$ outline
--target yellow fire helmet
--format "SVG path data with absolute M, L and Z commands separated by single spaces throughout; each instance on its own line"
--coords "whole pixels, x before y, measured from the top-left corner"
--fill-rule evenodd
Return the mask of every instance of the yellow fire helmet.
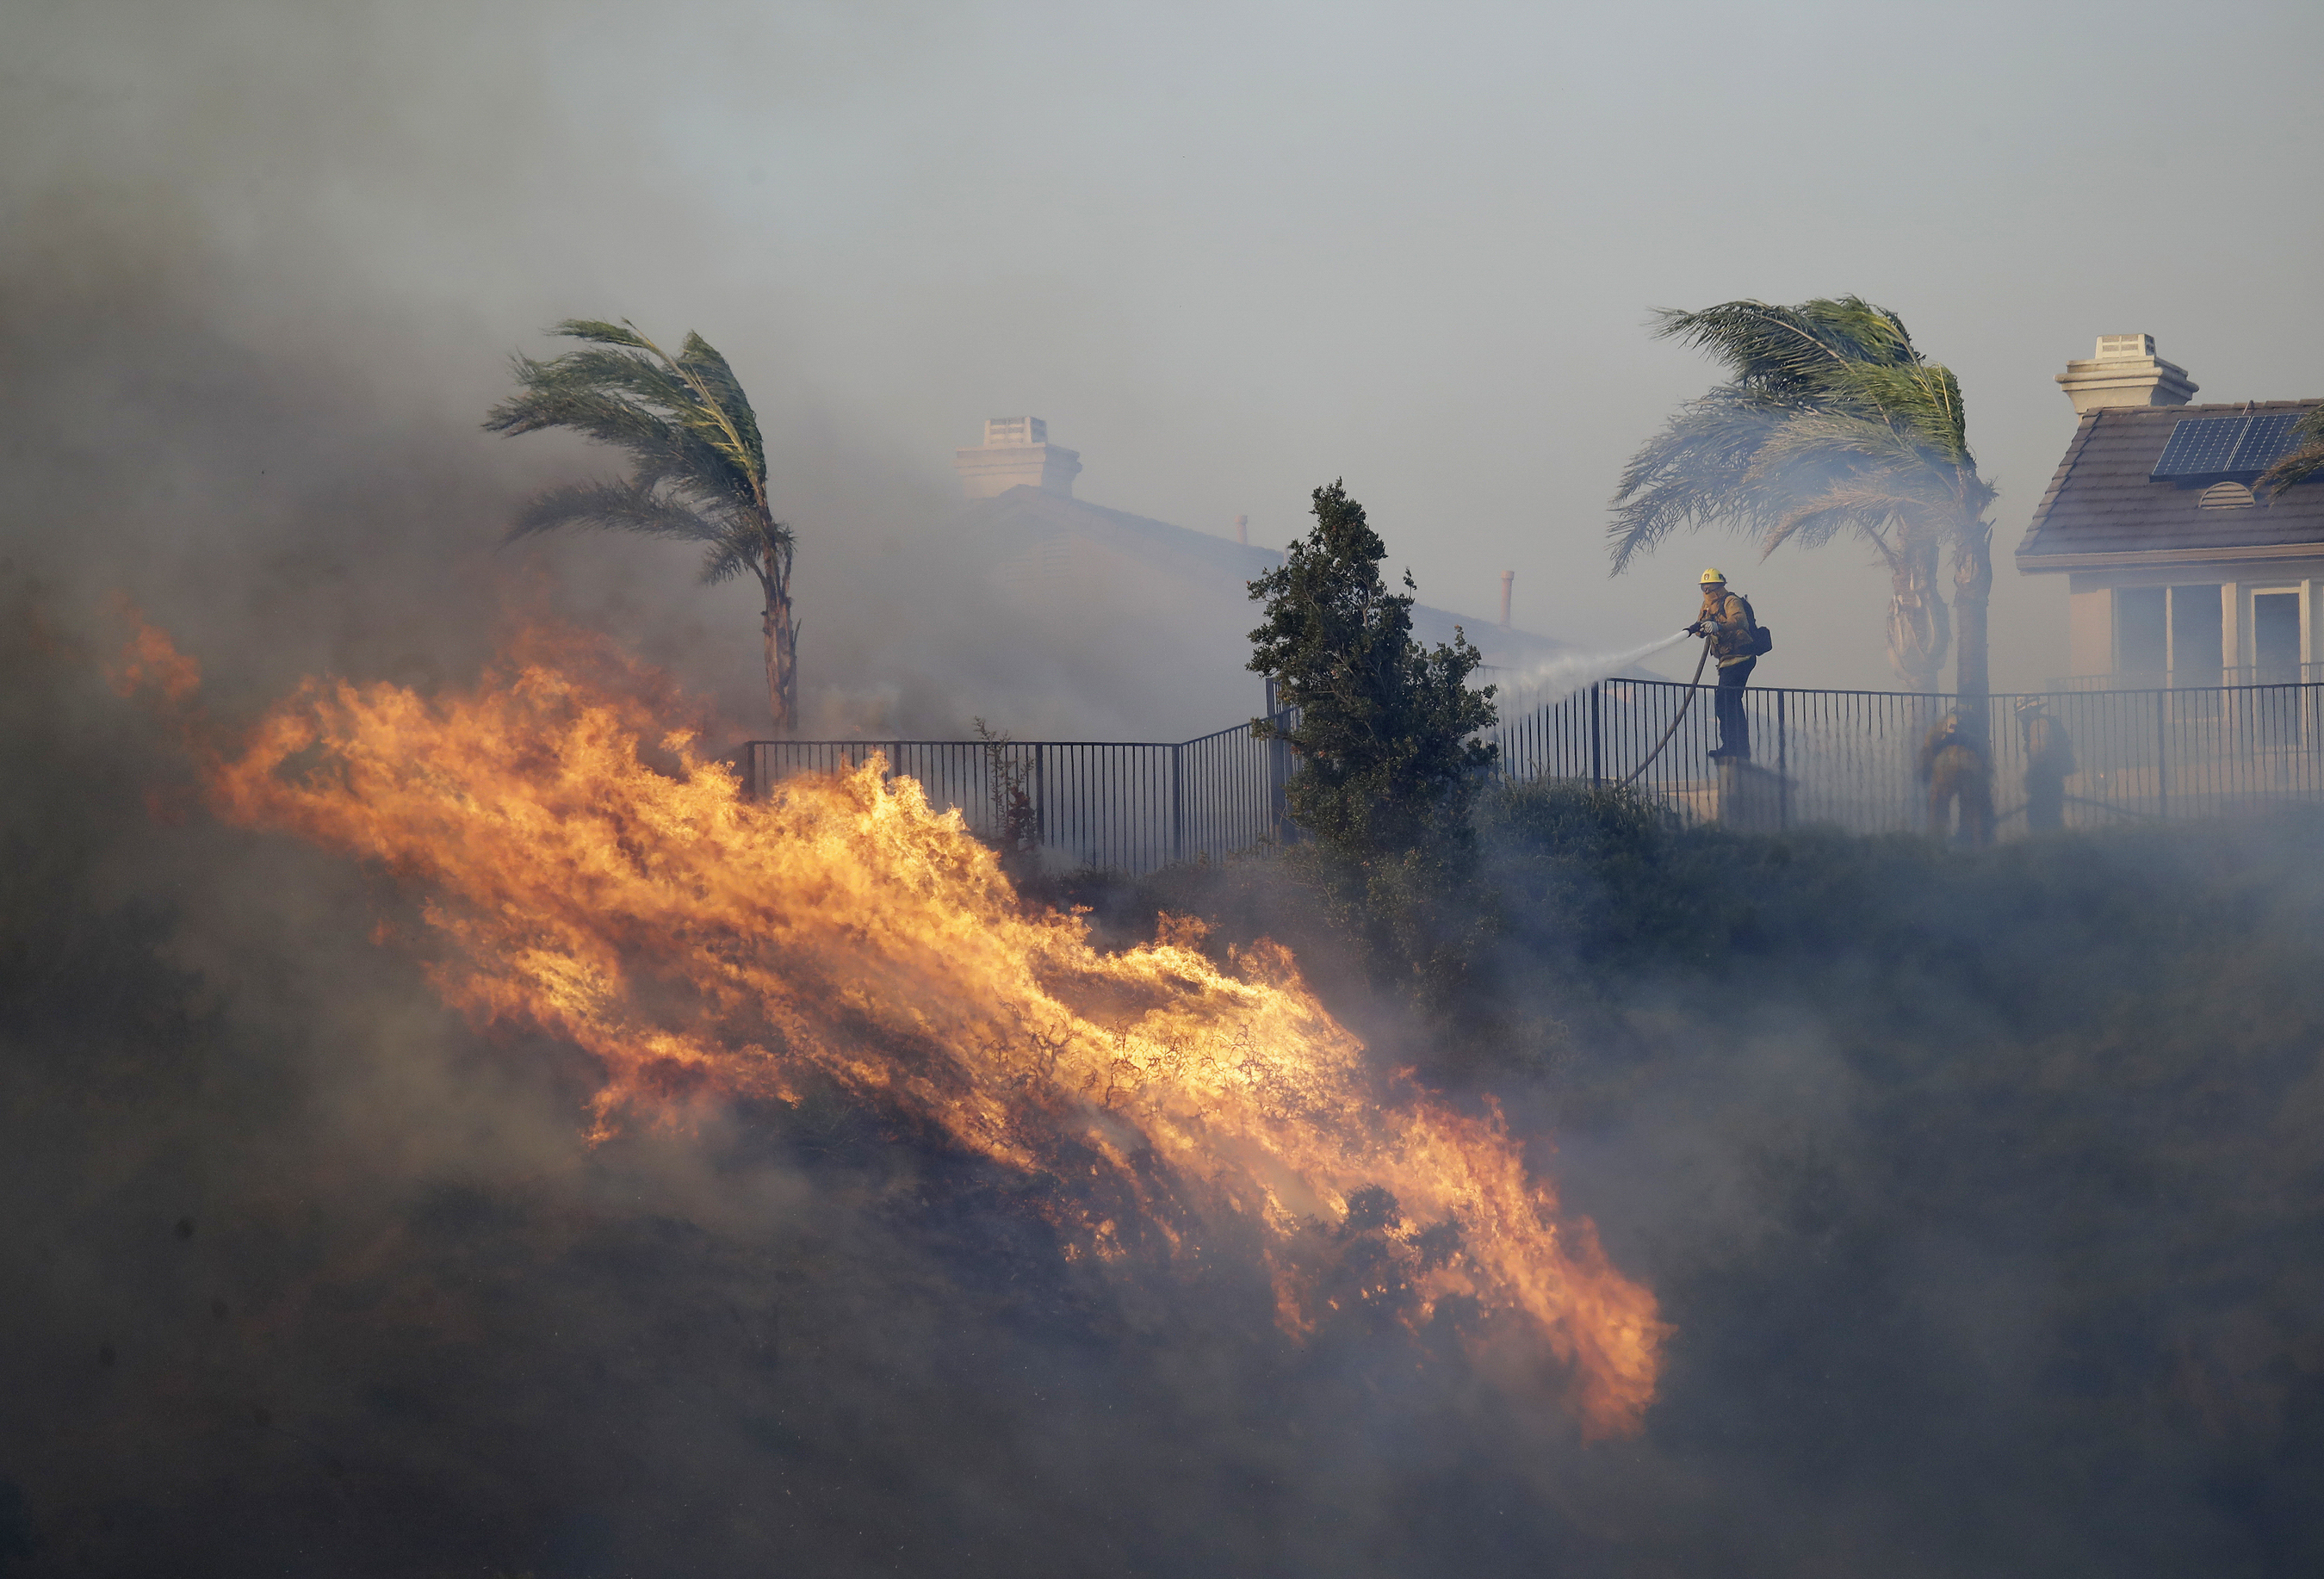
M 1722 571 L 1715 568 L 1704 569 L 1700 578 L 1700 585 L 1724 584 L 1727 578 Z

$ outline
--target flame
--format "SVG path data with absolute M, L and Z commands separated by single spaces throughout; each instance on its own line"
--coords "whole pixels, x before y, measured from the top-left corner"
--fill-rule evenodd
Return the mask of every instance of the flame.
M 115 661 L 107 667 L 107 677 L 118 695 L 128 697 L 148 689 L 159 692 L 169 703 L 186 704 L 200 688 L 199 663 L 178 651 L 167 633 L 147 622 L 135 604 L 124 595 L 115 594 L 110 602 L 114 616 L 133 625 L 134 632 Z
M 1532 1333 L 1562 1365 L 1584 1427 L 1598 1435 L 1634 1432 L 1654 1394 L 1664 1327 L 1651 1293 L 1610 1267 L 1587 1219 L 1561 1217 L 1552 1187 L 1531 1176 L 1497 1108 L 1466 1115 L 1397 1076 L 1384 1087 L 1277 946 L 1259 943 L 1222 969 L 1200 951 L 1200 924 L 1175 918 L 1156 943 L 1111 954 L 1093 946 L 1080 919 L 1026 908 L 989 849 L 877 762 L 844 776 L 793 780 L 757 801 L 635 688 L 600 681 L 604 650 L 577 637 L 535 638 L 471 690 L 426 698 L 397 685 L 311 679 L 271 710 L 232 751 L 196 749 L 212 808 L 235 824 L 289 832 L 393 870 L 426 893 L 426 919 L 448 944 L 429 968 L 437 990 L 477 1020 L 533 1027 L 586 1048 L 605 1070 L 595 1117 L 603 1134 L 627 1111 L 682 1118 L 691 1104 L 731 1095 L 797 1101 L 819 1080 L 1025 1176 L 1074 1259 L 1198 1255 L 1206 1225 L 1257 1240 L 1273 1274 L 1281 1324 L 1296 1335 L 1343 1300 L 1381 1298 L 1415 1324 L 1451 1296 L 1474 1300 L 1493 1330 Z M 195 671 L 150 627 L 132 644 L 139 671 L 168 688 Z M 1361 1228 L 1387 1270 L 1329 1280 L 1317 1262 Z

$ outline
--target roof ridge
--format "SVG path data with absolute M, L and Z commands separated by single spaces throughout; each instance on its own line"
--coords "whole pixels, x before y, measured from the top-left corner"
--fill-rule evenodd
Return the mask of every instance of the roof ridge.
M 2248 415 L 2261 409 L 2310 409 L 2324 402 L 2324 396 L 2234 402 L 2200 402 L 2170 406 L 2131 406 L 2096 408 L 2084 415 L 2093 415 L 2102 411 L 2124 417 L 2160 418 L 2165 416 L 2179 420 L 2192 415 Z

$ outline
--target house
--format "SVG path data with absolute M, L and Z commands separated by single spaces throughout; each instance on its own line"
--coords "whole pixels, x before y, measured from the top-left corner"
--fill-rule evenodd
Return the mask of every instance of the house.
M 1247 583 L 1285 561 L 1283 552 L 1074 499 L 1080 454 L 1050 442 L 1043 419 L 1016 416 L 986 421 L 982 444 L 956 450 L 954 463 L 969 501 L 948 522 L 947 537 L 970 548 L 1029 633 L 1038 631 L 1048 644 L 1139 672 L 1153 689 L 1137 715 L 1149 733 L 1177 727 L 1190 734 L 1244 718 L 1265 705 L 1259 679 L 1247 671 L 1248 633 L 1259 621 Z M 1415 636 L 1425 644 L 1451 642 L 1457 626 L 1483 653 L 1488 670 L 1523 673 L 1571 651 L 1566 644 L 1509 626 L 1504 614 L 1499 622 L 1416 604 L 1411 612 Z
M 2015 557 L 2020 572 L 2068 577 L 2070 685 L 2207 686 L 2292 681 L 2317 675 L 2319 619 L 2324 596 L 2324 486 L 2296 485 L 2270 499 L 2255 494 L 2253 485 L 2268 466 L 2294 446 L 2292 429 L 2319 400 L 2190 403 L 2199 388 L 2179 366 L 2157 357 L 2152 336 L 2103 336 L 2091 360 L 2071 361 L 2059 380 L 2080 420 Z

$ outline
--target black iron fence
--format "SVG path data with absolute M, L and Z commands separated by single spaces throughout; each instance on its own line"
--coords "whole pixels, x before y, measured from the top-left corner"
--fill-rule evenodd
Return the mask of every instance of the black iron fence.
M 1752 756 L 1748 763 L 1716 763 L 1708 754 L 1718 739 L 1711 688 L 1662 681 L 1606 681 L 1499 725 L 1489 735 L 1502 745 L 1503 771 L 1518 778 L 1550 776 L 1632 785 L 1687 817 L 1758 827 L 1827 824 L 1861 833 L 1928 826 L 1929 799 L 1918 773 L 1922 746 L 1957 700 L 1945 695 L 1767 688 L 1744 692 Z M 2233 812 L 2288 800 L 2324 801 L 2324 684 L 2043 693 L 2036 698 L 2070 750 L 2073 771 L 2064 776 L 2065 819 L 2070 826 Z M 1998 834 L 2005 838 L 2025 831 L 2027 729 L 2019 695 L 1995 695 L 1982 713 Z
M 1290 760 L 1281 743 L 1255 739 L 1247 723 L 1184 743 L 965 741 L 763 741 L 749 743 L 742 758 L 747 784 L 755 795 L 796 774 L 857 769 L 876 754 L 885 759 L 889 774 L 918 780 L 933 806 L 957 808 L 977 836 L 995 841 L 1023 832 L 1053 857 L 1067 863 L 1142 873 L 1176 862 L 1212 859 L 1280 844 L 1291 836 L 1282 798 Z M 1012 831 L 1010 807 L 1021 792 L 1023 808 Z
M 1628 784 L 1688 818 L 1761 829 L 1821 824 L 1868 834 L 1927 827 L 1929 798 L 1917 771 L 1922 747 L 1955 700 L 1935 694 L 1762 688 L 1744 692 L 1752 756 L 1748 762 L 1709 758 L 1718 734 L 1710 686 L 1612 679 L 1508 718 L 1486 734 L 1500 746 L 1500 774 Z M 958 808 L 973 832 L 997 841 L 1016 831 L 1063 863 L 1145 873 L 1167 864 L 1276 847 L 1295 838 L 1283 803 L 1291 755 L 1280 742 L 1258 740 L 1241 725 L 1187 742 L 782 741 L 749 743 L 742 762 L 753 794 L 794 775 L 856 768 L 878 753 L 890 773 L 917 779 L 934 805 Z M 2062 788 L 2068 826 L 2227 814 L 2288 801 L 2324 802 L 2324 684 L 2046 692 L 2039 699 L 2072 753 Z M 2017 695 L 1999 695 L 1982 712 L 1998 837 L 2027 831 L 2026 735 Z

